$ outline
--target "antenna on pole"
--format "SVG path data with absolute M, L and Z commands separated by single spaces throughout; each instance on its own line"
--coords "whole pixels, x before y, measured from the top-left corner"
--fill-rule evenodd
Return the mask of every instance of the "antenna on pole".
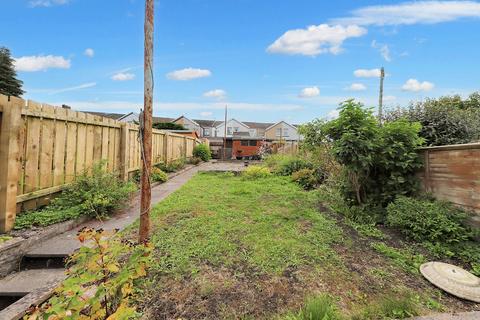
M 382 67 L 380 73 L 380 83 L 379 100 L 379 104 L 378 115 L 379 123 L 382 124 L 383 118 L 383 91 L 385 74 L 384 67 Z
M 141 131 L 142 168 L 141 183 L 140 225 L 139 230 L 139 242 L 142 243 L 149 239 L 150 229 L 151 184 L 150 178 L 152 159 L 152 132 L 153 86 L 153 37 L 154 15 L 154 0 L 145 0 L 144 51 L 144 110 L 142 114 Z
M 227 105 L 225 105 L 224 125 L 224 132 L 223 155 L 223 160 L 226 160 L 226 150 L 227 132 Z

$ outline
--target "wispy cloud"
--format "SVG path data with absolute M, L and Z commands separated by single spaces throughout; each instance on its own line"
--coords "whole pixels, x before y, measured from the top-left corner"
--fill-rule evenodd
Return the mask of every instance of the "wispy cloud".
M 218 99 L 216 100 L 221 100 L 225 99 L 227 94 L 226 91 L 225 91 L 221 89 L 217 89 L 209 91 L 208 91 L 203 94 L 204 97 Z
M 300 94 L 299 95 L 300 98 L 310 98 L 315 97 L 320 95 L 320 89 L 316 86 L 312 86 L 314 87 L 307 87 L 301 90 Z
M 375 40 L 373 40 L 371 44 L 372 47 L 379 50 L 380 53 L 382 57 L 385 61 L 389 62 L 392 60 L 389 46 L 387 44 L 383 44 L 379 43 Z
M 355 77 L 364 78 L 371 78 L 380 77 L 381 74 L 381 70 L 377 68 L 373 69 L 358 69 L 354 71 L 354 75 Z
M 94 87 L 98 84 L 95 82 L 88 82 L 90 83 L 86 83 L 71 87 L 56 89 L 30 89 L 32 90 L 27 89 L 26 91 L 29 93 L 43 93 L 51 95 L 53 95 L 61 93 L 75 91 Z
M 346 90 L 351 91 L 365 91 L 367 88 L 364 84 L 360 83 L 352 83 L 348 88 L 347 86 Z
M 365 7 L 352 11 L 351 16 L 332 20 L 332 23 L 344 25 L 349 25 L 353 24 L 366 26 L 367 25 L 375 25 L 379 26 L 394 25 L 433 24 L 452 21 L 464 18 L 480 18 L 480 3 L 475 1 L 415 1 L 413 2 L 406 2 L 390 5 L 377 5 Z
M 45 71 L 52 68 L 63 69 L 68 69 L 71 67 L 71 63 L 70 59 L 67 59 L 62 56 L 58 56 L 48 55 L 46 56 L 41 55 L 37 56 L 26 56 L 13 59 L 15 60 L 14 64 L 17 71 L 32 72 L 41 71 Z
M 71 1 L 69 0 L 31 0 L 33 1 L 29 1 L 28 5 L 32 8 L 39 7 L 48 7 L 62 5 L 68 4 Z
M 315 56 L 326 53 L 337 54 L 343 52 L 342 44 L 346 39 L 360 37 L 367 33 L 367 29 L 355 25 L 343 26 L 337 25 L 333 26 L 326 24 L 308 26 L 306 29 L 298 29 L 290 30 L 286 32 L 272 44 L 267 49 L 268 52 L 281 54 L 296 55 Z
M 127 81 L 132 80 L 135 78 L 135 74 L 126 72 L 119 72 L 112 75 L 111 79 L 115 81 Z
M 94 49 L 90 48 L 86 48 L 88 49 L 85 49 L 84 54 L 86 56 L 92 58 L 94 57 L 95 53 Z

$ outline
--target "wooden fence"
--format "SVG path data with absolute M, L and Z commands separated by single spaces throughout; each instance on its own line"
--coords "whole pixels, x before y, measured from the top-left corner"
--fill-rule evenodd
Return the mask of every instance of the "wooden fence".
M 470 144 L 456 145 L 424 148 L 420 151 L 424 159 L 424 169 L 421 173 L 422 183 L 425 191 L 432 193 L 436 198 L 450 201 L 455 204 L 475 213 L 473 219 L 475 223 L 480 223 L 480 143 L 474 143 Z
M 73 181 L 76 176 L 91 168 L 95 163 L 104 160 L 109 171 L 117 171 L 124 180 L 141 168 L 141 157 L 140 144 L 137 138 L 139 129 L 137 125 L 123 123 L 107 118 L 24 100 L 0 95 L 0 233 L 11 229 L 17 212 L 34 209 L 48 202 L 51 195 L 58 192 L 67 184 Z M 153 130 L 153 163 L 166 162 L 191 157 L 194 146 L 200 142 L 191 137 Z

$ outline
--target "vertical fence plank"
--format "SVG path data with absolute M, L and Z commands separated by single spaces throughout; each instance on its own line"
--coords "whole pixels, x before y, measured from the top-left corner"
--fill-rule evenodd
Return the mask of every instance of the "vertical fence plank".
M 128 167 L 129 157 L 128 153 L 129 143 L 128 139 L 129 137 L 129 131 L 128 127 L 126 123 L 122 124 L 121 125 L 121 137 L 120 142 L 121 140 L 120 153 L 120 160 L 121 160 L 119 164 L 120 176 L 123 180 L 127 180 L 128 178 Z
M 19 133 L 21 125 L 21 112 L 24 101 L 21 99 L 11 97 L 9 103 L 3 98 L 0 102 L 3 106 L 3 110 L 1 114 L 0 125 L 0 232 L 3 233 L 10 231 L 13 227 L 15 221 L 16 211 L 16 206 L 17 186 L 20 166 Z
M 68 183 L 72 182 L 75 178 L 76 174 L 77 143 L 77 139 L 78 133 L 77 134 L 78 125 L 76 121 L 77 119 L 77 113 L 71 110 L 67 110 L 67 131 L 65 165 L 65 182 Z
M 41 127 L 40 148 L 39 171 L 39 189 L 50 188 L 53 184 L 53 177 L 52 170 L 53 164 L 54 132 L 54 128 L 55 124 L 53 119 L 48 118 L 43 118 Z M 53 107 L 47 105 L 43 105 L 42 109 L 42 113 L 50 117 L 54 117 L 55 111 Z
M 56 118 L 55 123 L 55 136 L 54 145 L 53 168 L 53 185 L 56 186 L 63 185 L 65 182 L 65 163 L 67 131 L 67 128 L 65 120 L 67 114 L 66 109 L 60 108 L 56 108 L 55 111 Z
M 77 133 L 76 166 L 76 176 L 82 174 L 85 170 L 85 165 L 86 143 L 86 135 L 87 129 L 85 123 L 78 123 Z M 86 115 L 80 112 L 77 112 L 77 119 L 81 120 L 85 120 Z
M 24 193 L 30 193 L 38 190 L 39 184 L 39 156 L 40 146 L 41 124 L 41 119 L 40 117 L 42 108 L 41 104 L 28 100 L 28 109 L 27 124 L 28 130 L 26 140 L 26 155 L 25 164 Z M 25 210 L 36 209 L 36 200 L 34 199 L 22 203 Z
M 94 125 L 90 124 L 87 124 L 86 128 L 85 149 L 85 167 L 90 173 L 93 165 L 94 153 L 94 143 L 95 145 L 94 136 Z M 94 120 L 94 116 L 90 114 L 86 114 L 86 120 L 90 122 Z

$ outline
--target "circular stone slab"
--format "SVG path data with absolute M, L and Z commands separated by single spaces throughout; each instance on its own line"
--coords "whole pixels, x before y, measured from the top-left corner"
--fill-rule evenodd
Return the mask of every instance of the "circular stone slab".
M 426 279 L 436 286 L 451 294 L 464 299 L 480 303 L 480 278 L 479 278 L 465 270 L 456 266 L 440 262 L 429 262 L 420 266 L 420 271 Z

